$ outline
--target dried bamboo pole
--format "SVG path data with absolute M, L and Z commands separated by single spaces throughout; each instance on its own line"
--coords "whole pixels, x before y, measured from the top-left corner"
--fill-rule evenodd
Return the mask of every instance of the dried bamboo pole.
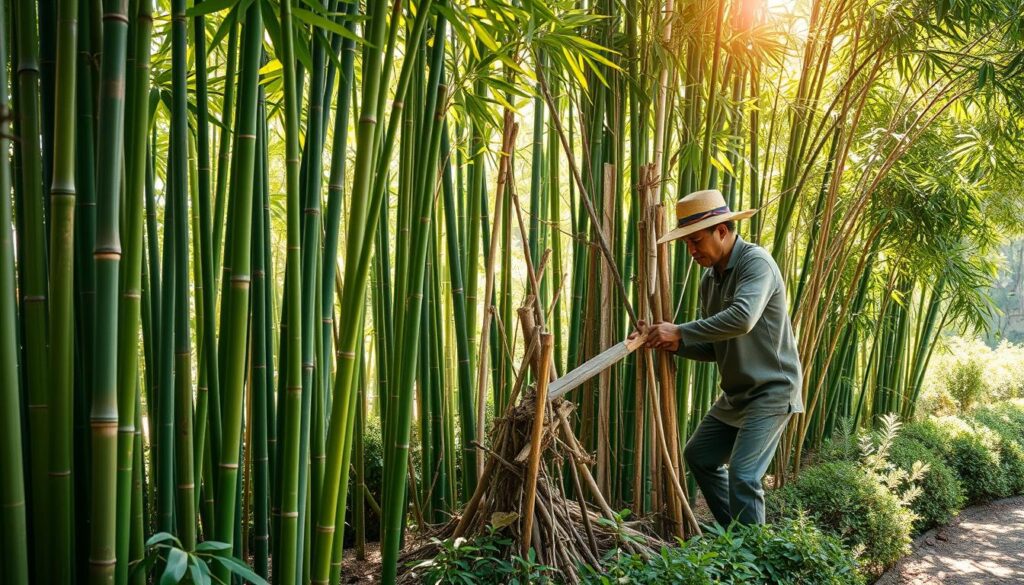
M 553 335 L 544 331 L 540 336 L 540 355 L 537 379 L 537 385 L 533 426 L 531 436 L 531 445 L 526 480 L 524 500 L 522 551 L 524 557 L 528 552 L 531 544 L 534 507 L 535 505 L 537 477 L 540 465 L 541 451 L 541 438 L 545 424 L 545 407 L 547 402 L 546 397 L 549 379 L 548 375 L 553 344 Z

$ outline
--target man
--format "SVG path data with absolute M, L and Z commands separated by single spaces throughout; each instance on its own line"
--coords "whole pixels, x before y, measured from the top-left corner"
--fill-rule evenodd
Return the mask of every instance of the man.
M 684 457 L 717 522 L 725 527 L 733 521 L 748 524 L 765 522 L 762 480 L 791 414 L 802 412 L 802 373 L 787 307 L 787 296 L 780 270 L 771 255 L 757 245 L 745 241 L 736 234 L 735 223 L 756 213 L 756 209 L 732 213 L 718 190 L 696 192 L 676 202 L 677 226 L 658 242 L 682 239 L 694 260 L 706 269 L 701 279 L 699 296 L 702 318 L 679 325 L 668 323 L 640 324 L 638 333 L 646 330 L 648 337 L 645 346 L 673 352 L 688 359 L 717 362 L 723 392 L 686 444 Z

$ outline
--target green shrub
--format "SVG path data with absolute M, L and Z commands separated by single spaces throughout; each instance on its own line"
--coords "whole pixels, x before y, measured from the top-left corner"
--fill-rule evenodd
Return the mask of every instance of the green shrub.
M 957 417 L 948 416 L 936 419 L 936 423 L 951 437 L 947 450 L 947 460 L 958 476 L 968 502 L 972 504 L 985 502 L 1004 496 L 1007 491 L 1007 483 L 999 455 L 996 435 L 986 429 L 979 430 L 972 427 L 965 421 Z
M 999 458 L 1005 482 L 1004 496 L 1024 494 L 1024 431 L 1014 421 L 1004 414 L 988 409 L 979 409 L 973 413 L 973 417 L 976 422 L 996 435 Z
M 927 464 L 928 469 L 923 476 L 920 483 L 922 494 L 911 502 L 911 509 L 918 517 L 914 524 L 914 531 L 919 533 L 933 527 L 949 523 L 964 505 L 964 495 L 956 474 L 945 462 L 942 456 L 929 449 L 915 439 L 901 436 L 894 441 L 890 450 L 890 459 L 893 464 L 902 469 L 909 472 L 917 461 Z
M 946 375 L 945 386 L 950 395 L 955 399 L 962 410 L 969 410 L 984 393 L 986 388 L 984 379 L 985 371 L 982 362 L 972 359 L 956 363 Z
M 527 585 L 552 583 L 554 569 L 537 563 L 532 548 L 527 558 L 510 553 L 513 548 L 513 541 L 492 529 L 488 534 L 469 540 L 462 538 L 441 541 L 434 539 L 440 551 L 434 558 L 416 563 L 409 569 L 423 584 L 508 585 Z
M 899 498 L 888 490 L 875 475 L 866 472 L 855 463 L 842 461 L 826 463 L 804 470 L 796 480 L 782 489 L 772 492 L 770 509 L 774 515 L 793 516 L 801 511 L 808 513 L 823 532 L 836 536 L 857 553 L 865 568 L 871 573 L 879 573 L 909 551 L 910 537 L 915 516 L 910 510 L 902 506 Z
M 951 433 L 937 425 L 933 419 L 927 419 L 909 424 L 903 427 L 901 435 L 903 438 L 914 440 L 921 444 L 934 453 L 946 458 L 949 456 L 950 450 Z
M 627 555 L 617 550 L 607 556 L 602 568 L 583 567 L 582 583 L 608 585 L 618 583 L 654 584 L 669 583 L 692 585 L 766 583 L 781 585 L 859 585 L 864 582 L 852 553 L 835 538 L 821 533 L 805 515 L 773 525 L 734 525 L 727 529 L 716 527 L 677 548 L 663 548 L 660 555 L 647 560 L 637 555 Z
M 774 583 L 781 585 L 815 584 L 852 585 L 864 582 L 856 561 L 851 550 L 844 547 L 837 538 L 822 533 L 806 516 L 801 515 L 793 519 L 787 519 L 775 525 L 755 526 L 746 528 L 745 535 L 748 547 L 753 550 L 762 576 L 761 582 Z
M 858 445 L 857 435 L 852 429 L 852 419 L 843 419 L 838 424 L 832 437 L 825 439 L 817 455 L 817 461 L 825 462 L 830 461 L 857 461 L 860 457 L 860 449 Z
M 1024 399 L 1018 399 L 999 404 L 993 409 L 998 413 L 1003 416 L 1016 428 L 1020 431 L 1019 436 L 1021 442 L 1024 442 Z

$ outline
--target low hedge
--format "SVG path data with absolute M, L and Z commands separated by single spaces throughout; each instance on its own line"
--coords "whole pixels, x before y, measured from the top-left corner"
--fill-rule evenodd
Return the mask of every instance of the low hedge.
M 869 573 L 878 574 L 908 552 L 915 515 L 875 477 L 852 462 L 834 460 L 804 470 L 794 481 L 770 494 L 768 507 L 774 518 L 783 518 L 806 512 L 821 530 L 838 538 L 856 553 Z
M 909 472 L 918 460 L 928 465 L 928 469 L 921 480 L 920 485 L 922 494 L 911 502 L 911 509 L 917 517 L 914 523 L 914 533 L 918 534 L 937 526 L 948 524 L 963 507 L 965 499 L 959 479 L 954 470 L 947 465 L 944 458 L 913 438 L 900 436 L 894 442 L 890 451 L 890 458 L 893 464 L 902 469 Z
M 646 561 L 637 555 L 611 554 L 600 568 L 584 567 L 582 583 L 593 585 L 609 585 L 621 583 L 652 584 L 670 583 L 688 585 L 770 583 L 780 585 L 860 585 L 865 581 L 854 555 L 836 538 L 820 531 L 809 518 L 801 515 L 774 524 L 746 526 L 737 524 L 728 528 L 712 527 L 702 536 L 691 540 L 678 547 L 664 548 L 659 556 Z

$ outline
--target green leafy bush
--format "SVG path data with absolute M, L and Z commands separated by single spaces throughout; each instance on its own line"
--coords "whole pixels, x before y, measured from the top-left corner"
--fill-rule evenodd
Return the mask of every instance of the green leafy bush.
M 526 558 L 508 552 L 513 549 L 513 541 L 492 529 L 489 533 L 471 540 L 461 538 L 435 541 L 440 550 L 434 558 L 417 563 L 411 568 L 411 572 L 425 585 L 453 584 L 476 585 L 528 585 L 552 583 L 553 568 L 537 563 L 532 548 Z
M 215 579 L 214 573 L 219 570 L 225 571 L 236 581 L 250 583 L 257 585 L 267 585 L 267 581 L 256 573 L 243 561 L 231 555 L 233 545 L 217 541 L 205 541 L 196 545 L 192 551 L 185 550 L 178 538 L 172 534 L 165 532 L 159 532 L 150 537 L 145 543 L 146 551 L 143 560 L 132 568 L 130 576 L 134 578 L 137 574 L 148 575 L 152 569 L 158 565 L 163 568 L 157 581 L 162 585 L 207 585 Z
M 934 453 L 938 454 L 945 458 L 949 456 L 950 452 L 950 443 L 952 435 L 941 427 L 932 419 L 926 419 L 909 424 L 904 427 L 901 434 L 903 438 L 917 441 Z
M 653 584 L 670 583 L 689 585 L 768 583 L 783 585 L 858 585 L 864 582 L 852 553 L 835 538 L 822 533 L 804 515 L 772 525 L 734 525 L 727 529 L 716 527 L 677 548 L 664 548 L 659 556 L 646 560 L 638 555 L 627 555 L 617 551 L 609 555 L 601 568 L 584 567 L 582 583 L 606 585 L 621 583 Z
M 997 412 L 991 409 L 979 409 L 973 413 L 973 417 L 976 422 L 996 435 L 1000 462 L 1005 482 L 1004 496 L 1024 494 L 1024 430 L 1012 419 L 1004 413 Z
M 852 585 L 864 582 L 853 554 L 837 538 L 824 534 L 804 515 L 772 525 L 744 527 L 743 534 L 747 542 L 747 547 L 753 550 L 757 564 L 762 574 L 761 582 L 775 583 L 781 585 L 815 584 L 830 585 Z
M 911 509 L 918 517 L 914 524 L 914 531 L 919 533 L 933 527 L 949 523 L 962 507 L 965 499 L 958 479 L 955 473 L 945 462 L 941 454 L 936 453 L 917 440 L 902 435 L 894 441 L 890 451 L 890 458 L 893 464 L 909 472 L 917 461 L 927 464 L 928 468 L 922 477 L 920 485 L 923 495 L 914 499 L 911 503 Z
M 990 431 L 976 429 L 960 418 L 953 415 L 916 422 L 904 428 L 904 438 L 916 440 L 933 452 L 941 455 L 949 466 L 956 474 L 962 488 L 968 504 L 982 503 L 1006 494 L 1008 490 L 1007 473 L 1000 458 L 997 436 Z
M 970 359 L 955 364 L 947 374 L 945 382 L 947 390 L 962 410 L 969 410 L 985 392 L 985 372 L 982 362 Z
M 910 536 L 915 518 L 914 513 L 902 505 L 900 499 L 885 486 L 876 475 L 867 472 L 853 462 L 839 461 L 826 463 L 804 470 L 796 480 L 782 489 L 771 492 L 769 509 L 774 516 L 791 517 L 803 511 L 810 515 L 820 530 L 839 538 L 857 554 L 863 565 L 870 573 L 877 573 L 889 566 L 909 551 Z
M 1005 495 L 1007 491 L 1007 481 L 999 456 L 996 435 L 990 431 L 975 429 L 960 418 L 948 416 L 936 419 L 936 424 L 951 438 L 946 449 L 947 461 L 957 474 L 968 502 L 972 504 L 986 502 Z

